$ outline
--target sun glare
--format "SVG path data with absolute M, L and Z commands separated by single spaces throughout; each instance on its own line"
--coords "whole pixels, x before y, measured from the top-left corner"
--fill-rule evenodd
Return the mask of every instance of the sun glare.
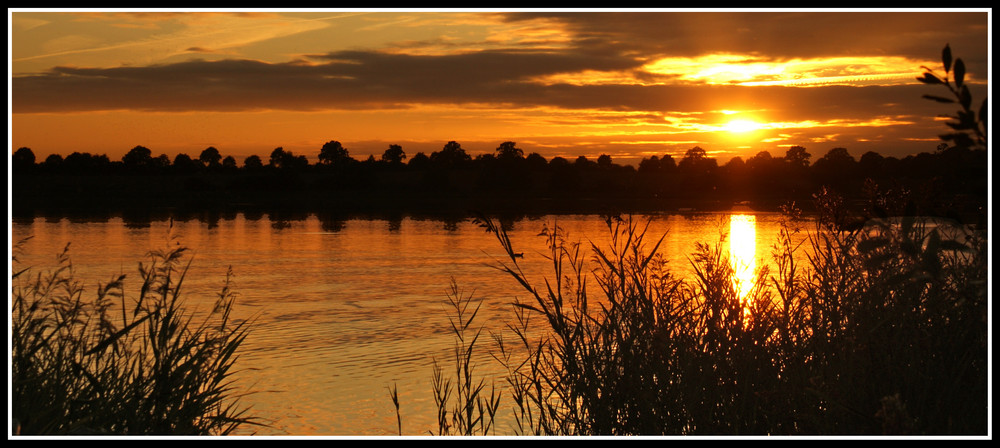
M 765 126 L 753 120 L 741 119 L 734 119 L 723 126 L 725 130 L 732 133 L 744 133 L 762 129 Z

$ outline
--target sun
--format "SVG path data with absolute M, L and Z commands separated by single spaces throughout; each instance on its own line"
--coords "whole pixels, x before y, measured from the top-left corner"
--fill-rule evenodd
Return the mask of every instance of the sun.
M 752 120 L 742 119 L 736 119 L 729 122 L 722 127 L 730 133 L 744 133 L 759 130 L 765 127 L 764 125 Z

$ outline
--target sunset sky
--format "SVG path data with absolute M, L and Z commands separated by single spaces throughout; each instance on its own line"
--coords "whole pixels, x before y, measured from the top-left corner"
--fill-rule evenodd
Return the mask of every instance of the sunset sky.
M 117 160 L 135 145 L 147 146 L 156 155 L 197 154 L 210 145 L 242 162 L 249 154 L 265 157 L 277 146 L 314 160 L 324 142 L 338 139 L 359 161 L 398 143 L 408 155 L 435 152 L 454 139 L 472 155 L 491 152 L 503 141 L 513 140 L 526 153 L 568 157 L 610 154 L 617 163 L 634 163 L 653 154 L 679 157 L 696 145 L 723 162 L 736 155 L 747 159 L 763 149 L 778 157 L 791 145 L 805 146 L 815 160 L 834 147 L 846 147 L 855 158 L 870 150 L 897 157 L 934 150 L 946 126 L 935 115 L 955 112 L 955 106 L 924 100 L 922 94 L 947 95 L 945 88 L 917 83 L 924 65 L 939 71 L 944 44 L 966 63 L 976 108 L 987 94 L 990 14 L 988 10 L 904 11 L 777 10 L 762 11 L 378 10 L 62 11 L 9 9 L 9 148 L 30 147 L 40 161 L 51 153 L 91 152 Z

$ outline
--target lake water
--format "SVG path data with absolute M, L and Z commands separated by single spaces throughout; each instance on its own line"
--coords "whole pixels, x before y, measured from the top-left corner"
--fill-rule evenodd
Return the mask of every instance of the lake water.
M 270 427 L 249 429 L 264 435 L 396 435 L 396 415 L 387 387 L 398 387 L 403 434 L 424 434 L 437 428 L 431 382 L 434 359 L 450 373 L 453 338 L 449 328 L 446 302 L 452 281 L 482 306 L 476 321 L 487 331 L 501 331 L 511 317 L 511 301 L 526 297 L 512 278 L 490 266 L 504 254 L 496 238 L 470 221 L 445 221 L 405 217 L 393 220 L 369 219 L 332 220 L 309 214 L 292 220 L 239 214 L 227 218 L 172 221 L 132 222 L 116 218 L 92 220 L 37 218 L 12 222 L 12 242 L 30 236 L 18 257 L 23 265 L 48 269 L 68 242 L 77 275 L 90 290 L 120 272 L 127 273 L 126 294 L 136 295 L 139 285 L 137 266 L 147 251 L 164 247 L 170 230 L 194 258 L 184 284 L 186 303 L 193 309 L 210 308 L 230 266 L 234 272 L 233 286 L 238 295 L 236 315 L 256 320 L 239 359 L 239 384 L 256 391 L 242 400 Z M 636 217 L 641 222 L 651 218 L 650 235 L 667 235 L 660 248 L 678 275 L 691 272 L 687 258 L 698 242 L 717 243 L 721 233 L 733 233 L 733 252 L 749 269 L 768 260 L 780 227 L 778 213 L 692 213 Z M 515 251 L 525 254 L 519 262 L 530 280 L 541 286 L 550 273 L 544 237 L 538 236 L 544 225 L 554 223 L 568 233 L 568 240 L 603 245 L 609 235 L 604 221 L 594 214 L 520 219 L 507 223 Z M 491 339 L 484 334 L 476 363 L 480 372 L 487 377 L 500 371 L 488 354 Z M 497 434 L 511 434 L 507 424 L 501 424 Z

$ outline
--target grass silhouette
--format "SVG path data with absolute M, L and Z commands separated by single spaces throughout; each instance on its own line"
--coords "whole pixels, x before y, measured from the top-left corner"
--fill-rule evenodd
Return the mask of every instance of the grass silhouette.
M 86 298 L 82 283 L 74 277 L 73 265 L 66 251 L 59 255 L 56 269 L 35 273 L 28 267 L 12 273 L 11 314 L 11 416 L 14 435 L 226 435 L 241 426 L 258 424 L 239 400 L 244 394 L 232 378 L 239 349 L 250 329 L 250 321 L 235 321 L 231 315 L 235 301 L 228 277 L 209 316 L 202 323 L 195 323 L 181 301 L 181 287 L 189 264 L 183 264 L 184 248 L 168 244 L 166 249 L 151 252 L 149 264 L 138 265 L 141 284 L 137 297 L 126 299 L 124 273 L 97 287 L 94 298 Z
M 542 285 L 534 285 L 520 268 L 515 246 L 502 226 L 485 216 L 476 221 L 496 237 L 507 258 L 495 266 L 529 295 L 527 300 L 515 300 L 507 331 L 495 334 L 491 354 L 507 371 L 505 389 L 491 392 L 487 414 L 477 398 L 467 394 L 463 409 L 477 412 L 463 418 L 494 418 L 500 395 L 509 397 L 514 422 L 509 432 L 524 435 L 983 435 L 988 428 L 987 343 L 987 247 L 985 235 L 965 225 L 910 216 L 875 218 L 858 225 L 844 225 L 844 200 L 826 190 L 816 196 L 822 212 L 815 233 L 802 243 L 792 243 L 800 225 L 796 208 L 785 208 L 785 222 L 773 251 L 775 273 L 762 266 L 746 299 L 740 296 L 723 244 L 700 244 L 688 258 L 695 272 L 693 278 L 677 278 L 670 272 L 659 249 L 661 238 L 649 238 L 646 225 L 629 218 L 607 217 L 608 244 L 568 242 L 562 229 L 546 226 L 540 234 L 547 239 L 552 270 Z M 591 298 L 588 285 L 596 282 L 601 295 Z M 463 328 L 470 327 L 472 318 L 461 312 Z M 445 384 L 438 369 L 435 384 Z M 452 328 L 461 341 L 463 330 Z

